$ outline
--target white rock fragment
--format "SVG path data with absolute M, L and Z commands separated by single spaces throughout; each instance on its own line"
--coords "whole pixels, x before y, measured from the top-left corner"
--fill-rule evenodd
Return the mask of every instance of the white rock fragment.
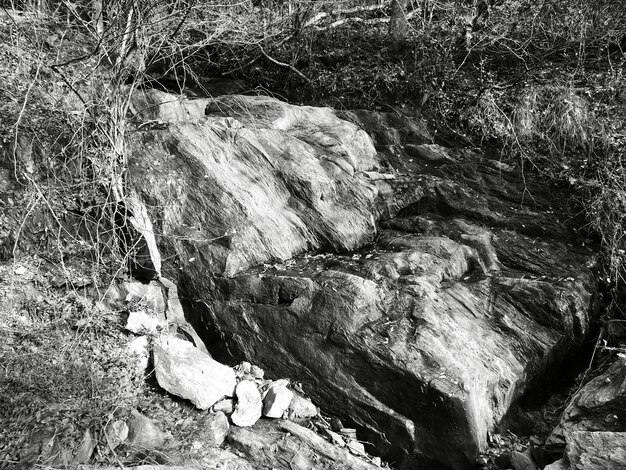
M 250 373 L 255 379 L 259 379 L 259 380 L 263 379 L 264 375 L 264 370 L 259 367 L 255 365 L 252 365 L 250 372 Z
M 19 276 L 26 274 L 27 270 L 26 268 L 22 266 L 19 266 L 15 268 L 14 273 L 17 275 L 21 275 Z
M 274 382 L 268 387 L 263 399 L 263 416 L 270 418 L 281 418 L 289 406 L 293 397 L 293 392 L 287 388 L 288 382 L 287 380 L 282 379 Z
M 154 317 L 143 311 L 136 311 L 134 312 L 130 312 L 125 328 L 135 334 L 148 334 L 155 335 L 164 325 L 158 318 Z
M 212 409 L 215 413 L 222 412 L 227 415 L 233 414 L 234 410 L 234 400 L 230 398 L 224 398 L 218 402 L 214 405 L 213 405 Z
M 156 377 L 159 385 L 167 391 L 173 394 L 189 400 L 200 409 L 208 409 L 225 396 L 233 396 L 236 384 L 235 372 L 230 368 L 214 360 L 194 347 L 191 343 L 174 337 L 166 336 L 155 342 L 153 354 Z
M 237 398 L 237 402 L 234 413 L 230 416 L 233 424 L 242 427 L 251 426 L 255 424 L 261 416 L 263 406 L 261 396 L 255 383 L 250 381 L 244 380 L 237 385 L 235 392 Z

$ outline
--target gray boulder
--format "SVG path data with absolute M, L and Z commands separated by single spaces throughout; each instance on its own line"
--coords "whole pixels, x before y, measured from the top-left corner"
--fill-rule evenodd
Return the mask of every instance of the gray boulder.
M 577 236 L 562 195 L 470 150 L 425 146 L 417 129 L 366 129 L 391 143 L 376 150 L 367 134 L 329 109 L 292 106 L 267 97 L 229 96 L 208 102 L 205 117 L 193 122 L 179 122 L 160 129 L 143 128 L 130 138 L 129 180 L 150 211 L 168 276 L 179 275 L 179 285 L 197 324 L 218 332 L 237 359 L 258 362 L 270 375 L 295 377 L 325 410 L 352 419 L 382 454 L 409 467 L 471 469 L 478 451 L 486 446 L 487 433 L 534 382 L 557 370 L 562 358 L 588 335 L 593 278 L 586 266 L 591 253 Z M 391 121 L 361 112 L 345 115 L 367 127 Z M 396 144 L 413 144 L 406 152 Z

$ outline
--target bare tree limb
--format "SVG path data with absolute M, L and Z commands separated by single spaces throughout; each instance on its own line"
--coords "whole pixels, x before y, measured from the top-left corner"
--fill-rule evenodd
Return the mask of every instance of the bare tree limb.
M 283 62 L 281 62 L 269 56 L 264 50 L 261 45 L 258 45 L 260 52 L 269 60 L 277 65 L 284 67 L 285 67 L 291 70 L 308 83 L 312 84 L 311 80 L 307 77 L 301 72 L 291 65 Z

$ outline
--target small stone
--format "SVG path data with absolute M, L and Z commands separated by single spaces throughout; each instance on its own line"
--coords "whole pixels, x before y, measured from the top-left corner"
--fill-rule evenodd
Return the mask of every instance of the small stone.
M 263 416 L 270 418 L 281 418 L 289 406 L 293 397 L 293 392 L 287 388 L 288 381 L 284 380 L 279 380 L 272 383 L 267 390 L 263 399 Z
M 248 362 L 245 361 L 241 363 L 239 367 L 239 370 L 245 374 L 249 374 L 251 370 L 252 365 Z
M 349 451 L 354 455 L 361 456 L 365 456 L 367 455 L 363 444 L 357 441 L 353 440 L 352 440 L 348 442 L 347 446 Z
M 530 452 L 527 451 L 523 453 L 515 451 L 511 453 L 511 467 L 515 470 L 538 470 L 535 464 L 530 456 Z
M 329 430 L 326 431 L 331 440 L 331 442 L 342 447 L 346 445 L 345 441 L 339 434 Z
M 215 413 L 219 412 L 223 412 L 224 414 L 229 415 L 233 413 L 235 405 L 234 404 L 234 400 L 230 398 L 226 398 L 213 405 L 212 409 Z
M 152 449 L 161 449 L 170 438 L 171 440 L 171 435 L 160 430 L 154 422 L 154 421 L 144 416 L 136 410 L 132 410 L 129 428 L 129 442 L 133 445 L 147 450 Z
M 156 334 L 163 326 L 159 319 L 154 317 L 143 311 L 137 311 L 135 312 L 130 312 L 125 328 L 135 334 Z
M 19 276 L 26 274 L 27 270 L 25 267 L 21 266 L 15 268 L 14 273 L 17 275 L 21 275 Z
M 152 281 L 147 284 L 137 281 L 124 282 L 123 287 L 127 293 L 125 298 L 125 302 L 143 305 L 158 315 L 163 315 L 166 310 L 166 306 L 161 285 L 156 281 Z
M 138 371 L 144 372 L 148 368 L 149 362 L 149 338 L 146 336 L 141 336 L 132 340 L 127 346 L 127 351 L 129 355 L 133 358 L 135 362 L 135 366 Z
M 216 413 L 212 413 L 208 415 L 202 424 L 204 431 L 204 441 L 206 445 L 214 447 L 219 447 L 224 441 L 230 429 L 228 419 L 223 412 L 218 412 Z
M 72 461 L 72 466 L 87 463 L 90 459 L 97 445 L 97 441 L 93 437 L 89 429 L 86 429 L 84 433 L 80 444 Z
M 287 415 L 288 419 L 295 421 L 307 419 L 317 416 L 317 409 L 313 403 L 309 400 L 296 393 L 295 392 L 287 410 Z
M 231 416 L 231 419 L 234 424 L 241 427 L 251 426 L 255 424 L 261 416 L 263 406 L 261 396 L 255 383 L 250 381 L 242 381 L 237 386 L 235 392 L 237 399 L 237 403 L 234 412 Z
M 340 419 L 336 417 L 332 417 L 334 418 L 331 418 L 331 429 L 336 432 L 339 432 L 342 428 L 343 430 L 344 426 Z
M 260 380 L 264 378 L 264 370 L 259 367 L 255 365 L 253 365 L 250 372 L 253 377 Z
M 129 432 L 129 428 L 126 422 L 122 420 L 117 420 L 112 423 L 107 427 L 106 432 L 106 437 L 108 446 L 112 451 L 116 448 L 128 438 Z
M 382 464 L 382 461 L 380 457 L 376 456 L 372 458 L 372 464 L 378 466 L 379 468 Z

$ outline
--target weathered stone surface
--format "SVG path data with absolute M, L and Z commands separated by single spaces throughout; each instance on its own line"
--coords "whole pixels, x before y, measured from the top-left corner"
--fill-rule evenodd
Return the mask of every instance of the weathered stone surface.
M 151 312 L 155 313 L 157 316 L 164 317 L 166 308 L 165 300 L 163 294 L 161 284 L 157 281 L 152 281 L 148 283 L 144 283 L 136 281 L 123 282 L 122 287 L 125 293 L 125 301 L 129 303 L 141 305 Z
M 566 460 L 569 464 L 570 470 L 622 470 L 626 469 L 626 432 L 600 432 L 574 431 L 568 435 L 567 439 L 566 454 Z
M 559 424 L 545 443 L 547 447 L 553 450 L 562 450 L 569 435 L 577 431 L 601 431 L 626 432 L 626 358 L 618 358 L 606 371 L 586 384 L 572 399 L 563 413 Z
M 118 420 L 113 422 L 107 427 L 105 431 L 106 435 L 105 436 L 108 448 L 113 450 L 121 444 L 128 438 L 129 432 L 129 428 L 126 422 L 122 420 Z
M 259 390 L 254 382 L 243 380 L 236 387 L 235 392 L 237 399 L 234 412 L 231 416 L 232 423 L 239 426 L 252 426 L 261 417 L 263 404 Z
M 142 449 L 159 449 L 163 448 L 166 442 L 171 439 L 171 435 L 161 430 L 154 421 L 141 414 L 136 410 L 132 410 L 129 425 L 128 439 L 129 443 Z
M 208 100 L 197 99 L 193 100 L 188 100 L 181 96 L 177 96 L 154 89 L 148 89 L 135 92 L 131 101 L 131 110 L 134 114 L 136 118 L 145 121 L 173 122 L 194 120 L 203 117 Z
M 250 374 L 256 379 L 263 379 L 264 377 L 264 373 L 263 369 L 262 369 L 256 365 L 252 365 L 251 368 Z
M 470 150 L 418 147 L 426 142 L 415 129 L 369 129 L 380 139 L 391 139 L 376 155 L 359 130 L 339 121 L 331 111 L 294 107 L 266 98 L 227 97 L 206 106 L 210 117 L 191 124 L 178 123 L 161 130 L 143 130 L 131 141 L 130 179 L 151 208 L 168 271 L 181 273 L 179 284 L 193 304 L 198 320 L 224 337 L 237 358 L 257 361 L 274 376 L 290 376 L 311 387 L 306 391 L 329 412 L 348 417 L 372 435 L 367 436 L 384 454 L 408 467 L 471 469 L 479 449 L 485 445 L 487 433 L 531 384 L 557 368 L 563 356 L 587 336 L 593 279 L 585 266 L 589 255 L 571 225 L 573 220 L 562 206 L 565 198 Z M 389 122 L 361 111 L 353 117 L 367 127 Z M 322 253 L 289 259 L 310 249 L 322 249 Z M 379 168 L 394 178 L 370 178 Z M 378 218 L 384 230 L 377 232 L 374 223 Z
M 234 410 L 234 400 L 230 398 L 226 398 L 217 402 L 212 408 L 214 412 L 222 412 L 227 415 L 233 414 Z
M 81 442 L 76 451 L 71 463 L 71 466 L 75 466 L 81 464 L 87 463 L 90 459 L 95 450 L 97 443 L 96 439 L 94 439 L 91 432 L 88 428 L 84 433 Z
M 511 455 L 511 466 L 513 470 L 537 470 L 537 467 L 532 458 L 529 451 L 521 452 L 513 451 Z
M 188 399 L 199 409 L 207 409 L 225 396 L 233 396 L 236 383 L 235 375 L 232 369 L 214 360 L 194 347 L 191 343 L 174 337 L 164 336 L 155 342 L 153 353 L 156 377 L 159 385 L 172 394 Z
M 230 429 L 228 419 L 222 411 L 210 414 L 201 421 L 201 425 L 203 429 L 202 440 L 203 445 L 217 447 L 223 443 Z
M 273 260 L 286 260 L 306 250 L 329 246 L 337 250 L 351 250 L 371 241 L 375 233 L 373 207 L 377 192 L 373 183 L 344 171 L 346 164 L 356 172 L 377 167 L 376 152 L 367 135 L 354 125 L 338 119 L 330 109 L 292 106 L 267 97 L 242 97 L 232 96 L 211 101 L 210 110 L 214 115 L 192 123 L 177 123 L 159 131 L 144 130 L 135 134 L 130 143 L 129 176 L 138 193 L 154 209 L 151 214 L 156 231 L 166 246 L 161 247 L 167 255 L 175 255 L 180 266 L 200 280 L 209 272 L 233 275 L 250 267 Z
M 257 468 L 268 468 L 284 470 L 300 469 L 333 470 L 368 470 L 378 468 L 362 459 L 351 455 L 347 451 L 328 442 L 312 431 L 289 421 L 260 420 L 255 426 L 246 428 L 233 428 L 228 438 L 230 444 L 245 455 L 250 461 L 255 462 Z
M 293 392 L 287 388 L 288 382 L 285 380 L 277 380 L 269 386 L 263 398 L 263 416 L 270 418 L 281 418 L 288 408 L 294 396 Z

